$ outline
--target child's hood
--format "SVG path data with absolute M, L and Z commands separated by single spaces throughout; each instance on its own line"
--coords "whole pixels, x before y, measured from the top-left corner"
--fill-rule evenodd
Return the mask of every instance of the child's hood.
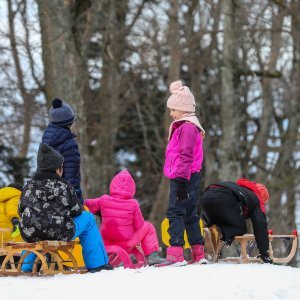
M 134 181 L 132 177 L 129 172 L 125 170 L 126 171 L 122 171 L 115 176 L 112 180 L 110 186 L 110 195 L 113 196 L 121 197 L 125 199 L 131 199 L 133 198 L 136 191 L 136 186 Z
M 11 187 L 5 187 L 0 189 L 0 202 L 4 202 L 12 198 L 16 197 L 20 197 L 21 195 L 21 191 L 15 188 Z

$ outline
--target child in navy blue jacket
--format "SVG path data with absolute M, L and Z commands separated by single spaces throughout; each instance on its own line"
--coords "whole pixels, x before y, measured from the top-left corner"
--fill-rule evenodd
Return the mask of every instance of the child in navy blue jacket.
M 71 125 L 74 123 L 75 115 L 72 109 L 69 105 L 58 98 L 54 98 L 52 102 L 52 106 L 50 110 L 50 123 L 46 129 L 42 137 L 42 142 L 47 144 L 52 147 L 60 153 L 61 153 L 64 158 L 63 178 L 67 180 L 74 188 L 77 196 L 80 201 L 83 202 L 81 186 L 80 181 L 81 181 L 80 166 L 80 155 L 77 143 L 75 139 L 76 135 L 71 132 Z

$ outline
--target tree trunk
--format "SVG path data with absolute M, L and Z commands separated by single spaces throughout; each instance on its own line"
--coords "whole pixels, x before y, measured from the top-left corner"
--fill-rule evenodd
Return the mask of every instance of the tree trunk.
M 168 41 L 170 52 L 170 62 L 168 74 L 168 88 L 170 83 L 180 78 L 180 70 L 181 64 L 182 50 L 179 41 L 179 35 L 178 10 L 178 2 L 175 0 L 170 9 L 169 16 Z M 156 228 L 160 237 L 160 230 L 158 230 L 166 212 L 168 206 L 169 192 L 169 179 L 162 175 L 160 183 L 158 189 L 156 201 L 153 204 L 151 212 L 149 218 Z M 166 146 L 167 140 L 169 127 L 171 122 L 169 114 L 169 110 L 166 108 L 164 115 L 164 120 L 163 124 L 164 132 L 164 141 Z
M 55 97 L 61 98 L 72 106 L 76 116 L 76 132 L 78 135 L 79 147 L 81 155 L 81 172 L 84 182 L 87 157 L 86 153 L 87 143 L 87 121 L 85 107 L 85 98 L 88 97 L 89 85 L 88 87 L 89 77 L 84 56 L 80 52 L 80 45 L 78 45 L 73 30 L 75 21 L 72 14 L 72 7 L 73 1 L 56 0 L 48 1 L 38 0 L 39 13 L 41 28 L 44 69 L 45 77 L 45 90 L 48 107 L 51 107 L 51 100 Z
M 236 70 L 236 66 L 238 62 L 238 58 L 236 48 L 236 42 L 234 29 L 235 25 L 234 18 L 235 14 L 234 7 L 234 0 L 224 0 L 222 8 L 224 14 L 223 59 L 223 64 L 221 67 L 221 113 L 222 135 L 219 152 L 221 167 L 219 173 L 220 180 L 231 180 L 235 181 L 241 174 L 240 155 L 239 151 L 240 139 L 239 131 L 240 125 L 240 117 L 238 114 L 240 103 L 238 93 L 234 83 L 234 79 L 237 73 Z
M 92 120 L 89 130 L 89 140 L 87 152 L 87 176 L 89 195 L 94 196 L 108 192 L 108 188 L 111 180 L 116 170 L 115 146 L 117 133 L 119 126 L 119 118 L 121 114 L 126 108 L 127 103 L 124 103 L 122 97 L 124 80 L 121 65 L 127 45 L 126 39 L 128 34 L 126 23 L 126 16 L 128 12 L 128 1 L 104 1 L 103 11 L 105 12 L 104 21 L 106 25 L 102 31 L 103 39 L 103 54 L 102 59 L 103 63 L 102 72 L 102 76 L 100 82 L 100 88 L 91 102 L 93 104 L 88 109 L 88 114 L 91 116 Z

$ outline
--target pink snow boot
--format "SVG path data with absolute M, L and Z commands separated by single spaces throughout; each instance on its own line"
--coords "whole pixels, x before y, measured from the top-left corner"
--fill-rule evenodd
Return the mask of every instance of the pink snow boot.
M 204 245 L 192 245 L 191 248 L 191 259 L 192 259 L 191 263 L 207 264 L 208 262 L 205 258 L 205 256 Z
M 167 248 L 167 256 L 165 262 L 164 262 L 160 264 L 156 265 L 157 267 L 170 266 L 182 266 L 187 264 L 187 263 L 184 258 L 183 251 L 183 247 L 179 246 L 172 246 Z

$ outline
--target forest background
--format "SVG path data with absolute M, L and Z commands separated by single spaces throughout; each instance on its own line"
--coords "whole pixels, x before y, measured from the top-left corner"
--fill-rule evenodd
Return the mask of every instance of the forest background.
M 137 196 L 145 216 L 153 222 L 158 230 L 168 204 L 168 183 L 162 172 L 168 129 L 171 120 L 166 105 L 169 83 L 180 78 L 190 87 L 196 99 L 198 116 L 207 133 L 204 142 L 205 159 L 202 172 L 202 188 L 219 180 L 235 180 L 242 176 L 265 184 L 269 189 L 271 196 L 267 209 L 270 228 L 276 233 L 290 233 L 300 221 L 300 54 L 300 1 L 293 0 L 66 0 L 0 0 L 0 187 L 12 181 L 24 183 L 34 174 L 37 147 L 43 131 L 49 122 L 49 108 L 54 97 L 60 97 L 72 106 L 76 114 L 75 128 L 81 153 L 82 187 L 85 197 L 93 197 L 106 193 L 112 176 L 120 169 L 126 168 L 132 172 L 137 184 Z

